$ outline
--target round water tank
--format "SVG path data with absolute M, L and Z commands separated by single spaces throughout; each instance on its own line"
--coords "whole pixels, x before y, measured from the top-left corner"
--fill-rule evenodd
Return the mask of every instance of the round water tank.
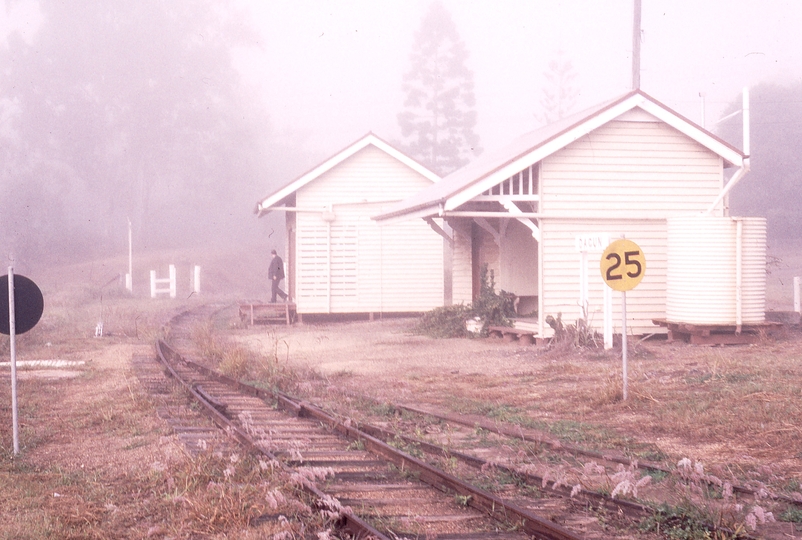
M 667 321 L 703 325 L 730 325 L 763 323 L 765 314 L 766 219 L 762 218 L 738 218 L 697 215 L 695 216 L 668 218 L 666 313 Z
M 767 224 L 765 218 L 735 218 L 740 220 L 742 224 L 742 286 L 741 290 L 742 310 L 742 316 L 743 324 L 756 324 L 765 322 L 766 284 L 766 264 Z

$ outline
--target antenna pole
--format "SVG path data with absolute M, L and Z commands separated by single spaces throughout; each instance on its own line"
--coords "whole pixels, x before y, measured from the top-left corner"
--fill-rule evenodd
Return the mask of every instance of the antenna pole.
M 744 86 L 743 93 L 743 153 L 748 157 L 750 157 L 751 148 L 750 141 L 750 109 L 749 88 Z
M 632 73 L 632 90 L 638 90 L 641 84 L 640 77 L 641 49 L 641 0 L 634 0 L 633 40 Z

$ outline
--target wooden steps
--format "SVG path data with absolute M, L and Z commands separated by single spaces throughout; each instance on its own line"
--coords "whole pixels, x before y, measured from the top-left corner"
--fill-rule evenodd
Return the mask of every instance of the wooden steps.
M 295 321 L 297 313 L 295 303 L 241 303 L 239 306 L 239 316 L 243 322 L 250 325 L 261 324 L 282 324 L 290 325 Z

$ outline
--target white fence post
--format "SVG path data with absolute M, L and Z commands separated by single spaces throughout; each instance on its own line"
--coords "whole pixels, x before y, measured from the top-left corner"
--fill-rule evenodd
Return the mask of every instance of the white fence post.
M 191 274 L 191 288 L 192 292 L 196 294 L 200 294 L 201 290 L 200 283 L 200 279 L 201 267 L 198 265 L 194 265 Z
M 800 294 L 800 278 L 801 277 L 797 276 L 793 278 L 794 298 L 794 311 L 798 313 L 802 313 L 802 310 Z
M 156 282 L 156 271 L 151 269 L 150 274 L 150 280 L 151 298 L 155 298 L 157 293 Z
M 175 266 L 171 264 L 169 267 L 169 294 L 171 299 L 175 299 L 177 295 L 176 278 L 176 270 Z
M 157 279 L 155 270 L 150 270 L 151 288 L 151 298 L 155 298 L 157 294 L 169 294 L 170 298 L 174 299 L 177 295 L 176 282 L 176 271 L 175 266 L 171 264 L 169 267 L 169 278 Z M 169 286 L 166 288 L 157 288 L 158 284 L 167 285 Z

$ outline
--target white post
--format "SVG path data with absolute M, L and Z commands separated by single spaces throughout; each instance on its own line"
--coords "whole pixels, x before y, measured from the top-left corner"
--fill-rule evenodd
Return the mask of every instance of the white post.
M 794 311 L 797 313 L 802 313 L 801 299 L 800 294 L 800 278 L 801 277 L 797 276 L 793 278 L 794 298 Z
M 750 155 L 751 148 L 750 139 L 750 118 L 749 91 L 748 87 L 744 87 L 743 92 L 743 152 L 748 158 Z
M 628 375 L 627 332 L 626 298 L 626 291 L 622 291 L 622 354 L 623 376 L 623 399 L 625 402 L 628 398 Z
M 126 281 L 125 285 L 129 292 L 133 293 L 132 282 L 132 227 L 131 222 L 129 217 L 128 222 L 128 227 L 129 259 L 128 272 L 126 276 Z
M 700 102 L 700 125 L 702 128 L 706 128 L 705 100 L 705 96 L 706 96 L 704 92 L 699 92 Z
M 640 79 L 641 55 L 641 13 L 642 11 L 641 0 L 634 0 L 633 43 L 632 70 L 632 90 L 639 90 L 641 83 Z
M 177 294 L 176 281 L 176 268 L 172 263 L 169 267 L 169 278 L 170 282 L 169 285 L 169 290 L 170 298 L 172 299 L 176 298 Z
M 199 265 L 194 265 L 192 276 L 192 291 L 196 294 L 200 294 L 201 290 L 200 282 L 201 268 Z
M 580 259 L 579 278 L 580 282 L 579 293 L 580 318 L 587 322 L 588 316 L 588 282 L 587 259 L 587 251 L 584 250 L 580 252 Z
M 612 288 L 605 286 L 603 291 L 604 299 L 603 297 L 604 305 L 604 349 L 609 351 L 613 346 L 613 325 L 612 302 Z
M 151 294 L 151 298 L 155 298 L 156 296 L 156 271 L 151 269 L 150 274 L 150 282 Z
M 16 332 L 15 315 L 14 282 L 14 275 L 13 266 L 8 266 L 8 287 L 9 309 L 9 327 L 11 379 L 12 395 L 13 452 L 15 455 L 19 454 L 19 429 L 18 412 L 17 389 L 16 362 L 16 351 L 15 336 Z

